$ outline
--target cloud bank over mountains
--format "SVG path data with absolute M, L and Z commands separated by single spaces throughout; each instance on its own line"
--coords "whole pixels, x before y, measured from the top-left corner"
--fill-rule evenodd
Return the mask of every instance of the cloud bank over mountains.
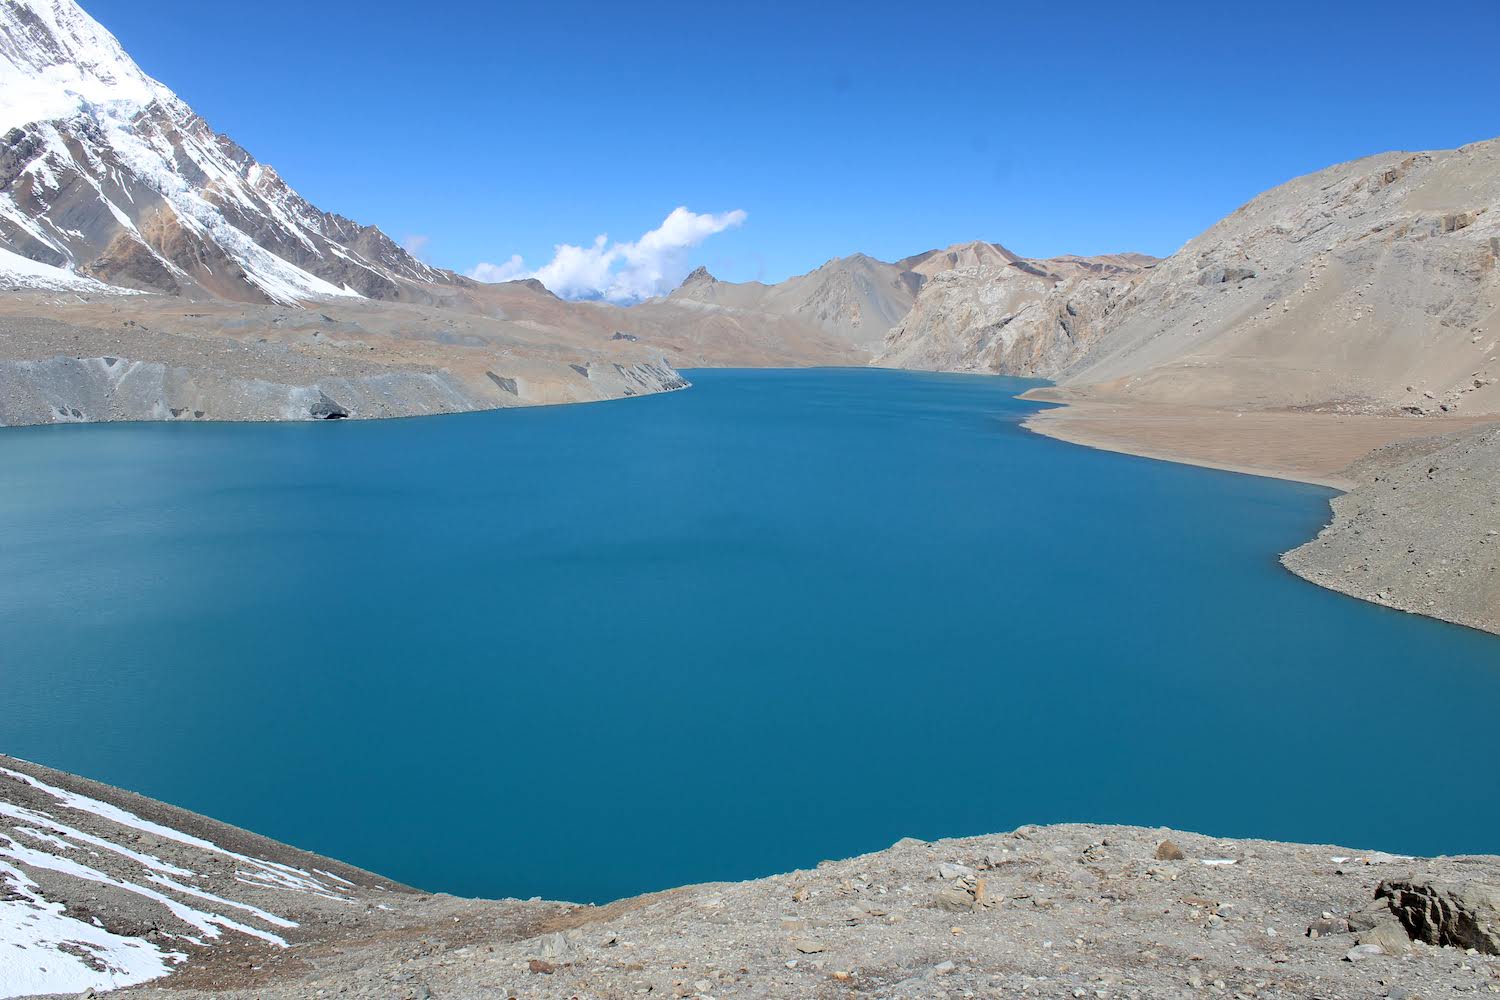
M 687 252 L 715 234 L 740 226 L 748 216 L 742 209 L 716 214 L 699 214 L 679 205 L 656 227 L 632 242 L 611 242 L 606 234 L 598 235 L 590 246 L 557 244 L 553 259 L 538 269 L 531 270 L 519 254 L 500 264 L 481 262 L 470 271 L 470 277 L 488 283 L 535 277 L 559 297 L 571 299 L 597 299 L 626 304 L 667 293 L 677 286 L 691 269 Z

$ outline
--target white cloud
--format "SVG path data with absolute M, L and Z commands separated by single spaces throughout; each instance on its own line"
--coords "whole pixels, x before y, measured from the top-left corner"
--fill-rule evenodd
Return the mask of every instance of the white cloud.
M 402 247 L 415 257 L 427 263 L 426 250 L 430 242 L 430 236 L 419 234 L 412 234 L 402 240 Z
M 501 282 L 513 280 L 527 276 L 528 272 L 521 255 L 513 255 L 505 263 L 497 265 L 485 262 L 481 262 L 472 269 L 469 276 L 482 282 Z
M 657 227 L 633 242 L 611 243 L 606 235 L 600 235 L 588 246 L 557 244 L 553 259 L 539 269 L 530 270 L 518 254 L 501 264 L 479 263 L 469 274 L 479 281 L 496 282 L 530 277 L 538 279 L 550 290 L 563 298 L 600 299 L 627 304 L 671 291 L 690 271 L 686 252 L 713 235 L 741 225 L 747 217 L 742 209 L 718 214 L 699 214 L 679 206 Z

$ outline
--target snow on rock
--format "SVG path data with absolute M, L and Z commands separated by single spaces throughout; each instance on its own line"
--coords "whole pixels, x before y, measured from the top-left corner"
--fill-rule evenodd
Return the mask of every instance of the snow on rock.
M 231 858 L 251 869 L 250 875 L 268 882 L 277 888 L 328 893 L 334 888 L 305 871 L 283 864 L 254 858 L 224 849 L 209 841 L 145 819 L 114 805 L 51 785 L 32 776 L 0 766 L 0 775 L 28 784 L 58 800 L 63 807 L 89 813 L 111 822 L 179 844 Z
M 0 133 L 33 122 L 60 119 L 91 109 L 110 116 L 130 116 L 154 100 L 176 100 L 169 90 L 146 75 L 124 51 L 115 38 L 71 0 L 10 0 L 0 4 Z
M 279 893 L 294 892 L 349 903 L 353 884 L 339 877 L 245 855 L 93 797 L 62 788 L 20 771 L 0 766 L 0 785 L 15 782 L 30 788 L 25 798 L 0 797 L 0 820 L 9 828 L 0 834 L 0 998 L 123 987 L 167 975 L 186 955 L 172 948 L 201 947 L 232 932 L 280 949 L 288 945 L 281 932 L 298 927 L 297 921 L 259 905 Z M 112 892 L 117 900 L 136 898 L 135 906 L 158 907 L 173 918 L 152 941 L 116 933 L 99 920 L 71 916 L 61 897 L 48 899 L 47 888 L 57 878 L 82 880 L 99 885 L 100 897 Z M 206 887 L 206 877 L 192 870 L 206 853 L 228 861 L 234 883 L 256 888 L 255 903 L 229 898 Z M 181 848 L 168 860 L 157 855 L 170 847 Z M 39 796 L 56 804 L 39 806 Z
M 11 289 L 34 289 L 66 291 L 111 292 L 116 293 L 125 291 L 63 269 L 26 258 L 0 247 L 0 290 Z
M 214 294 L 291 304 L 327 297 L 360 297 L 364 288 L 387 296 L 397 293 L 393 275 L 419 281 L 444 281 L 447 276 L 419 262 L 379 233 L 315 209 L 266 166 L 214 130 L 172 91 L 143 72 L 108 31 L 71 0 L 5 0 L 0 3 L 0 153 L 15 161 L 14 176 L 0 179 L 0 251 L 73 269 L 104 261 L 118 272 L 94 270 L 101 277 L 138 288 L 140 282 L 174 293 L 196 283 Z M 133 266 L 121 257 L 131 246 L 154 266 Z M 373 246 L 380 260 L 369 260 L 340 240 Z M 0 259 L 0 289 L 18 266 Z M 50 274 L 40 287 L 57 287 L 62 279 Z
M 62 905 L 45 899 L 36 885 L 20 868 L 0 860 L 0 964 L 0 998 L 118 988 L 141 983 L 166 975 L 183 955 L 164 951 L 141 939 L 115 934 L 95 925 L 67 916 Z
M 120 889 L 160 904 L 181 921 L 194 927 L 211 939 L 219 937 L 222 929 L 233 930 L 285 948 L 286 940 L 274 933 L 250 926 L 220 914 L 191 907 L 157 890 L 113 876 L 72 859 L 26 846 L 0 834 L 0 856 L 37 870 L 52 871 Z

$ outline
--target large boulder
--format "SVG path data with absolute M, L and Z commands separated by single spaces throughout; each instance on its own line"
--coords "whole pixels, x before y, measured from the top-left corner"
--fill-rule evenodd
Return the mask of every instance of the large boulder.
M 1462 884 L 1429 881 L 1385 881 L 1378 887 L 1375 898 L 1384 900 L 1412 938 L 1432 945 L 1457 947 L 1500 956 L 1500 887 L 1477 883 Z

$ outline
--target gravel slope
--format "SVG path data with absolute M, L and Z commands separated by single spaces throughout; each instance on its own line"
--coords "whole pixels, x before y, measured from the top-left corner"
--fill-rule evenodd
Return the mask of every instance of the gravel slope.
M 467 900 L 426 894 L 149 800 L 11 759 L 0 757 L 0 928 L 49 908 L 83 934 L 99 929 L 173 957 L 170 978 L 125 989 L 119 996 L 184 1000 L 196 997 L 763 997 L 1390 997 L 1500 991 L 1500 880 L 1500 857 L 1415 859 L 1333 847 L 1222 839 L 1143 828 L 1076 825 L 1024 828 L 1007 834 L 931 843 L 907 840 L 881 852 L 744 883 L 692 886 L 596 907 L 543 902 Z M 0 951 L 0 996 L 15 992 L 27 969 L 57 961 L 88 972 L 76 948 Z M 1471 921 L 1423 929 L 1423 884 L 1434 878 L 1450 911 L 1467 913 Z M 88 864 L 100 877 L 85 880 L 55 871 L 60 859 Z M 1382 882 L 1412 882 L 1392 900 L 1375 898 Z M 1440 940 L 1482 950 L 1413 941 L 1407 926 Z M 213 936 L 191 922 L 218 919 Z M 1440 939 L 1457 928 L 1469 937 Z
M 276 420 L 395 417 L 616 398 L 681 388 L 687 384 L 657 350 L 644 343 L 613 339 L 601 329 L 555 329 L 458 310 L 392 303 L 330 301 L 314 309 L 219 302 L 191 303 L 162 295 L 71 295 L 34 291 L 0 296 L 0 425 L 112 420 Z
M 1314 540 L 1286 554 L 1282 561 L 1290 570 L 1317 584 L 1370 601 L 1500 634 L 1500 423 L 1476 429 L 1397 443 L 1376 450 L 1350 467 L 1345 475 L 1359 485 L 1332 501 L 1333 521 Z

